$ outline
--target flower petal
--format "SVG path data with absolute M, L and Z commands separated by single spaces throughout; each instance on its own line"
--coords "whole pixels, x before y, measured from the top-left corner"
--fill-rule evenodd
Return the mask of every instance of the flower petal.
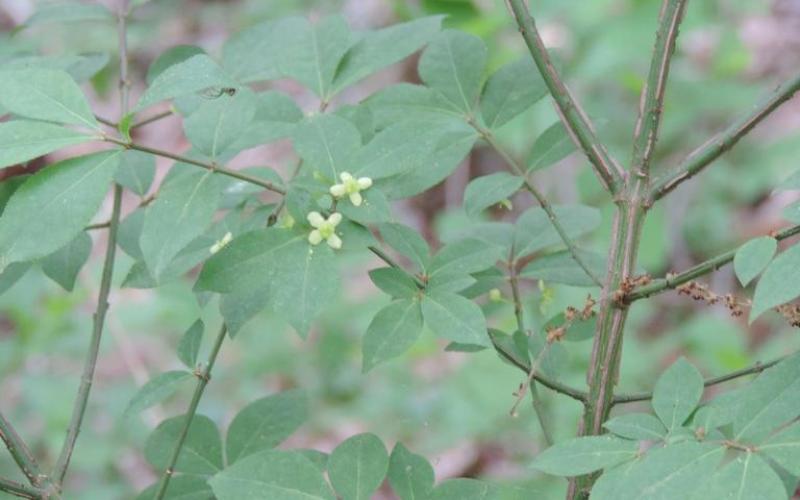
M 362 196 L 359 192 L 355 192 L 355 193 L 350 194 L 349 198 L 352 204 L 357 207 L 361 205 L 363 200 Z
M 333 226 L 335 227 L 336 226 L 340 223 L 342 219 L 342 215 L 340 213 L 336 212 L 331 214 L 327 221 L 329 223 Z
M 342 240 L 341 239 L 338 235 L 334 234 L 332 234 L 327 240 L 328 245 L 332 248 L 337 250 L 341 248 L 342 244 Z
M 359 188 L 363 190 L 368 188 L 372 186 L 373 182 L 371 178 L 367 177 L 363 177 L 358 179 L 358 184 Z
M 309 243 L 313 245 L 318 245 L 322 240 L 323 239 L 321 234 L 320 231 L 315 229 L 316 230 L 311 231 L 308 238 Z
M 337 184 L 332 186 L 331 186 L 329 191 L 331 195 L 337 198 L 344 196 L 346 192 L 346 188 L 344 184 Z
M 346 172 L 342 172 L 340 175 L 340 179 L 345 183 L 348 181 L 353 179 L 353 177 L 350 173 Z
M 319 228 L 325 221 L 324 217 L 318 212 L 313 211 L 308 214 L 307 218 L 308 222 L 313 226 L 311 227 Z

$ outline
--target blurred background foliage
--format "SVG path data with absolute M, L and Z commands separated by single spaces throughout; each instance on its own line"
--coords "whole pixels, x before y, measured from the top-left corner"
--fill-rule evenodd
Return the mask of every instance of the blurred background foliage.
M 223 351 L 200 410 L 224 425 L 249 401 L 285 388 L 305 387 L 313 400 L 310 422 L 285 445 L 329 450 L 350 435 L 369 429 L 390 444 L 397 440 L 432 460 L 438 477 L 473 476 L 531 486 L 545 498 L 559 498 L 566 483 L 535 474 L 526 466 L 543 442 L 538 424 L 528 406 L 515 418 L 508 416 L 521 375 L 488 351 L 472 354 L 444 352 L 441 343 L 427 333 L 408 355 L 361 375 L 360 340 L 373 314 L 385 302 L 365 274 L 375 260 L 365 255 L 350 260 L 343 270 L 347 293 L 323 315 L 307 341 L 301 341 L 288 325 L 264 313 L 247 325 Z M 124 419 L 122 413 L 135 390 L 155 374 L 178 366 L 174 351 L 181 333 L 199 317 L 213 330 L 220 320 L 215 303 L 199 306 L 188 279 L 149 290 L 115 288 L 94 391 L 67 488 L 81 499 L 127 499 L 156 477 L 141 455 L 148 432 L 162 419 L 184 411 L 189 388 L 140 416 Z M 656 168 L 664 170 L 713 135 L 796 68 L 800 60 L 800 0 L 711 0 L 690 3 L 672 67 Z M 94 234 L 93 256 L 69 295 L 33 267 L 15 283 L 7 273 L 0 277 L 0 404 L 44 462 L 52 461 L 66 427 L 79 376 L 99 280 L 103 238 Z M 654 277 L 679 270 L 782 225 L 781 208 L 797 199 L 796 193 L 771 194 L 771 188 L 795 168 L 800 157 L 800 103 L 796 99 L 779 110 L 727 156 L 652 212 L 645 230 L 640 265 Z M 134 94 L 141 93 L 147 68 L 162 51 L 179 44 L 198 45 L 215 55 L 229 35 L 268 19 L 295 14 L 317 17 L 342 12 L 354 29 L 372 28 L 435 13 L 448 14 L 445 25 L 481 36 L 490 48 L 490 71 L 522 55 L 524 48 L 502 0 L 153 0 L 137 10 L 130 28 Z M 533 11 L 571 86 L 599 125 L 599 133 L 619 159 L 627 159 L 640 89 L 646 76 L 660 2 L 651 0 L 535 0 Z M 624 347 L 620 391 L 646 390 L 677 355 L 686 354 L 708 377 L 791 351 L 797 347 L 796 332 L 775 318 L 763 318 L 748 328 L 743 319 L 731 318 L 724 307 L 708 307 L 670 293 L 634 306 Z M 116 27 L 100 22 L 44 23 L 26 28 L 22 24 L 37 8 L 32 0 L 0 0 L 0 62 L 26 53 L 55 54 L 97 52 L 110 55 L 108 63 L 86 86 L 101 116 L 116 114 Z M 471 230 L 460 203 L 463 190 L 470 178 L 499 170 L 501 158 L 479 146 L 461 168 L 443 184 L 399 207 L 405 222 L 416 226 L 434 246 L 451 234 Z M 607 249 L 612 208 L 584 160 L 574 154 L 534 178 L 555 203 L 587 203 L 603 210 L 604 224 L 591 241 L 593 248 Z M 519 158 L 526 158 L 536 137 L 557 119 L 547 98 L 503 128 L 499 137 Z M 535 326 L 585 299 L 586 289 L 527 283 L 525 307 Z M 334 106 L 355 102 L 394 81 L 417 79 L 414 59 L 380 73 L 339 98 Z M 574 434 L 580 409 L 577 403 L 541 390 L 558 441 Z M 563 363 L 564 380 L 582 387 L 592 342 L 568 342 Z M 144 137 L 172 150 L 187 147 L 178 127 L 161 123 Z M 284 172 L 292 162 L 287 143 L 259 149 L 254 158 Z M 486 304 L 490 324 L 507 331 L 513 330 L 513 310 L 508 302 Z M 730 267 L 709 279 L 715 292 L 749 293 L 738 288 Z M 308 111 L 316 105 L 311 96 L 289 82 L 276 83 Z M 531 203 L 523 195 L 514 199 L 513 209 L 494 212 L 494 218 L 512 220 Z M 120 252 L 115 277 L 119 285 L 134 261 Z M 0 475 L 16 477 L 10 457 L 0 453 Z M 26 175 L 19 169 L 3 175 Z

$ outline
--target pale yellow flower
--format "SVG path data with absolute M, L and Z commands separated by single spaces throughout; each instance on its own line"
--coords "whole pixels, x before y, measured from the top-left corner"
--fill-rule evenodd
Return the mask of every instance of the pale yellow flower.
M 340 175 L 341 183 L 333 185 L 330 189 L 330 194 L 337 199 L 342 197 L 348 195 L 351 202 L 354 206 L 360 206 L 363 200 L 363 198 L 360 192 L 371 187 L 373 182 L 371 178 L 367 177 L 356 178 L 348 172 L 342 172 Z
M 223 237 L 223 238 L 216 242 L 210 249 L 210 254 L 215 254 L 219 252 L 223 248 L 231 241 L 233 237 L 231 232 L 227 232 Z
M 309 233 L 308 241 L 313 245 L 317 245 L 325 240 L 332 249 L 340 249 L 342 245 L 342 241 L 335 231 L 336 226 L 341 222 L 342 218 L 341 214 L 337 213 L 332 213 L 326 220 L 319 212 L 313 211 L 308 214 L 307 219 L 314 229 Z

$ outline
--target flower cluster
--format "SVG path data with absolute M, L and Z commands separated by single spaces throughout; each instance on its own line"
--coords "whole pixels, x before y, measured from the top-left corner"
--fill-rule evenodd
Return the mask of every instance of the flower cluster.
M 342 245 L 342 240 L 336 233 L 336 226 L 342 221 L 342 214 L 335 212 L 326 218 L 318 212 L 314 211 L 308 214 L 307 219 L 313 229 L 309 234 L 308 239 L 310 244 L 317 245 L 324 241 L 333 249 L 340 249 Z M 372 179 L 366 177 L 356 178 L 348 172 L 343 172 L 339 175 L 342 182 L 330 187 L 330 194 L 337 199 L 348 196 L 351 203 L 358 208 L 363 202 L 361 192 L 372 186 Z

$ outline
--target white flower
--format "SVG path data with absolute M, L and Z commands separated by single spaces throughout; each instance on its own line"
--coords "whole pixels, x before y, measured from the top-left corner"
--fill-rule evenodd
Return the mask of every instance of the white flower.
M 370 188 L 373 182 L 371 178 L 367 177 L 362 177 L 357 179 L 347 172 L 341 172 L 340 177 L 342 183 L 333 185 L 330 189 L 330 193 L 333 197 L 338 198 L 348 195 L 351 202 L 354 206 L 360 206 L 363 200 L 362 196 L 359 192 Z
M 222 239 L 218 240 L 210 249 L 210 254 L 215 254 L 227 245 L 231 241 L 233 237 L 231 232 L 227 232 Z
M 308 241 L 313 245 L 317 245 L 325 240 L 332 249 L 340 249 L 342 245 L 342 241 L 335 231 L 336 226 L 341 222 L 342 218 L 341 214 L 337 213 L 333 213 L 326 219 L 318 212 L 314 211 L 309 213 L 307 217 L 308 221 L 314 229 L 309 233 Z

